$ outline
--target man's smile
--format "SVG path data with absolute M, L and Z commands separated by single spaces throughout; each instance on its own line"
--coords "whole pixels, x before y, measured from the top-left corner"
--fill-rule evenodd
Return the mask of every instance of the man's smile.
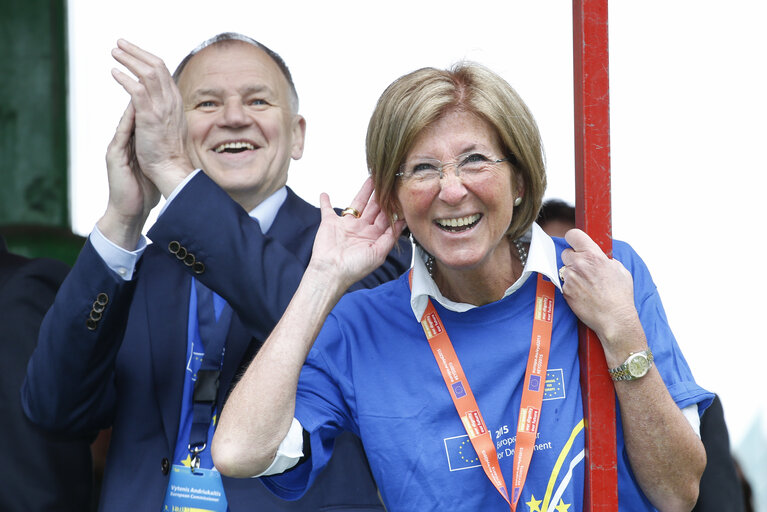
M 212 149 L 214 152 L 219 153 L 227 152 L 228 153 L 239 153 L 248 150 L 255 150 L 256 146 L 246 141 L 237 141 L 233 142 L 227 142 L 219 145 Z

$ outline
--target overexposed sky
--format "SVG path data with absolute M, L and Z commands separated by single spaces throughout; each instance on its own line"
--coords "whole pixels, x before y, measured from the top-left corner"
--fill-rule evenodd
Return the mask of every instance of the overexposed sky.
M 760 414 L 767 416 L 767 404 L 762 365 L 767 337 L 763 322 L 767 278 L 759 263 L 767 245 L 756 228 L 765 217 L 762 201 L 767 184 L 767 161 L 763 150 L 767 136 L 767 69 L 765 65 L 767 4 L 746 0 L 723 3 L 706 0 L 610 2 L 610 49 L 613 236 L 630 242 L 647 262 L 659 288 L 672 327 L 699 383 L 721 395 L 735 449 Z M 111 50 L 120 36 L 162 57 L 171 69 L 198 43 L 222 31 L 238 31 L 254 37 L 281 54 L 291 68 L 308 125 L 304 157 L 291 166 L 289 186 L 315 205 L 320 192 L 327 191 L 335 206 L 346 206 L 365 176 L 364 139 L 368 118 L 380 93 L 394 78 L 422 66 L 445 67 L 460 59 L 476 60 L 502 74 L 524 98 L 539 122 L 547 155 L 549 183 L 547 195 L 574 202 L 571 3 L 566 1 L 476 0 L 471 2 L 448 0 L 360 2 L 294 0 L 290 2 L 223 1 L 218 2 L 135 0 L 131 2 L 69 0 L 72 225 L 75 233 L 88 234 L 108 202 L 104 152 L 129 97 L 111 77 Z

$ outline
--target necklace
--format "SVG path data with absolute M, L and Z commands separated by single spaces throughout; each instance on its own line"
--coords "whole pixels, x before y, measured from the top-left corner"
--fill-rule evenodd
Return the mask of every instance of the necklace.
M 518 252 L 519 258 L 523 268 L 523 270 L 526 265 L 528 256 L 523 244 L 521 240 L 517 239 L 512 241 L 513 242 Z
M 522 241 L 518 239 L 512 241 L 518 251 L 518 255 L 523 268 L 523 270 L 526 265 L 528 256 L 525 248 Z M 435 259 L 431 254 L 429 254 L 425 263 L 426 268 L 430 276 L 433 276 L 433 271 L 434 267 Z

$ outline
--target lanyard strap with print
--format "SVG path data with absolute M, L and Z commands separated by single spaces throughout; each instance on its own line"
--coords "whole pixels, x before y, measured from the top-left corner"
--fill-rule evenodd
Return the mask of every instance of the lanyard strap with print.
M 421 324 L 456 409 L 487 476 L 498 491 L 510 505 L 511 511 L 515 510 L 528 472 L 538 430 L 551 338 L 555 288 L 554 284 L 546 280 L 539 274 L 537 282 L 533 328 L 518 421 L 512 475 L 513 483 L 511 500 L 501 470 L 492 436 L 484 421 L 474 396 L 449 337 L 439 316 L 430 299 L 421 320 Z M 412 270 L 409 278 L 412 286 Z
M 208 442 L 208 432 L 215 410 L 218 393 L 220 372 L 223 359 L 227 334 L 231 323 L 232 309 L 226 302 L 217 320 L 214 303 L 214 292 L 202 284 L 199 280 L 193 279 L 197 300 L 198 328 L 201 342 L 204 349 L 204 356 L 196 375 L 193 392 L 192 417 L 188 449 L 192 458 L 191 469 L 197 469 L 200 464 L 200 453 L 206 449 Z

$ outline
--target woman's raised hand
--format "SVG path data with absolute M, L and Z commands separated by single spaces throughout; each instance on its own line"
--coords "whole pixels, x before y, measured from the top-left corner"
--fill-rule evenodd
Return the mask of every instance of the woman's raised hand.
M 390 220 L 381 209 L 373 194 L 374 186 L 372 179 L 368 178 L 364 183 L 344 215 L 339 216 L 331 206 L 329 196 L 323 193 L 320 198 L 322 214 L 322 221 L 315 239 L 310 267 L 323 273 L 328 277 L 338 281 L 346 289 L 382 264 L 396 242 L 405 225 L 404 220 L 395 221 L 393 230 Z M 360 216 L 349 213 L 352 210 Z

